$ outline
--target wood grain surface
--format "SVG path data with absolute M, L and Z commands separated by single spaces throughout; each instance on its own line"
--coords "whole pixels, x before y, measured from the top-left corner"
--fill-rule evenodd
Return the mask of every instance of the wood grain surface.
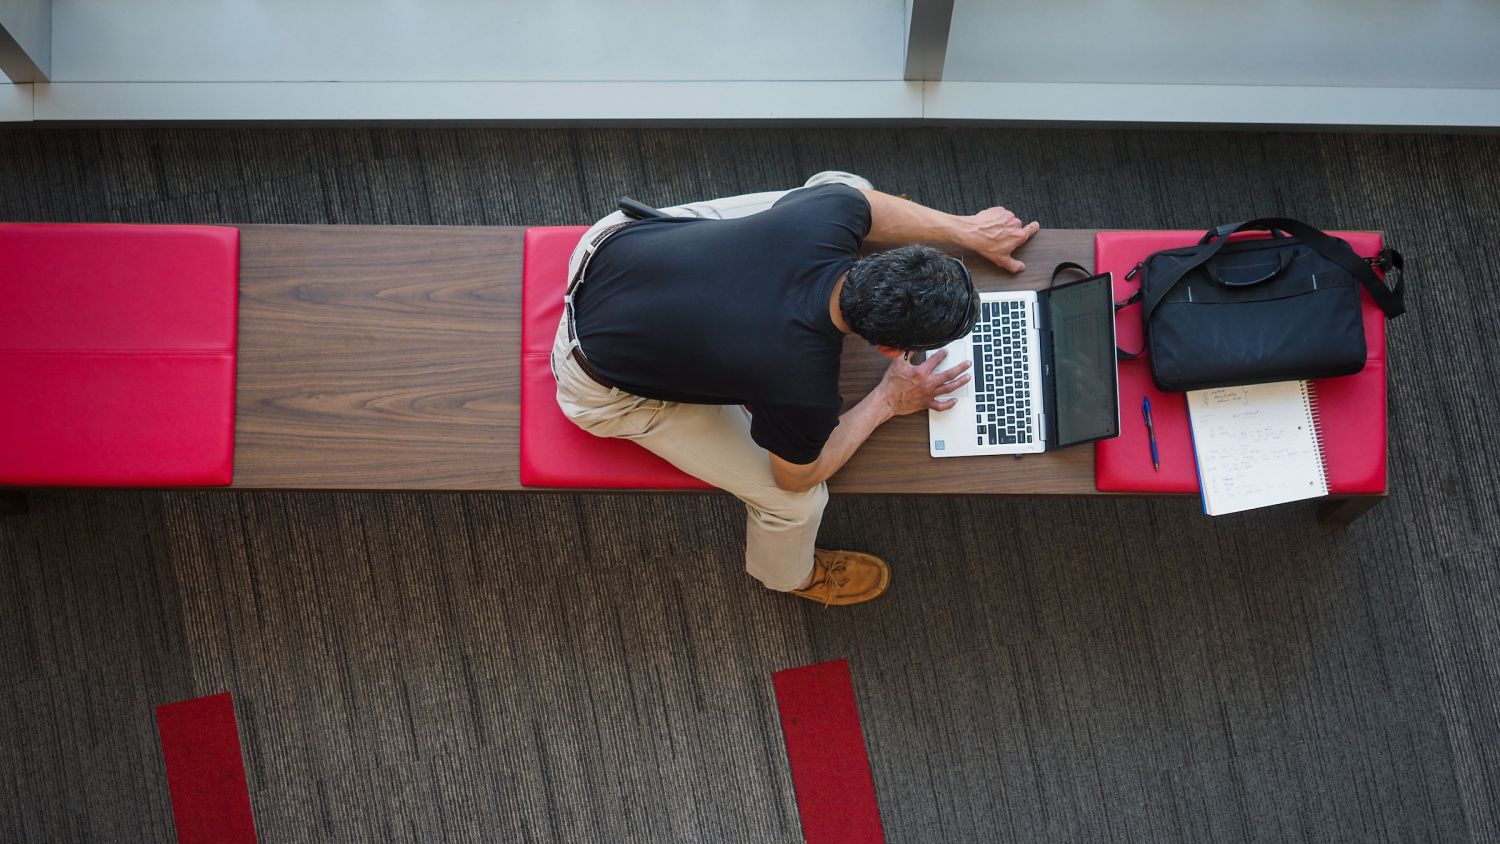
M 880 428 L 830 482 L 830 490 L 841 493 L 962 494 L 1098 494 L 1094 484 L 1093 447 L 1089 445 L 1017 458 L 1012 456 L 930 457 L 928 448 L 926 412 L 893 419 Z M 1038 289 L 1047 285 L 1054 267 L 1063 260 L 1093 266 L 1094 230 L 1043 230 L 1015 254 L 1027 268 L 1014 276 L 971 252 L 940 245 L 946 251 L 963 256 L 980 290 Z M 846 339 L 840 388 L 847 406 L 856 402 L 878 383 L 889 362 L 862 339 L 852 336 Z
M 518 449 L 520 298 L 524 229 L 516 227 L 243 226 L 234 487 L 252 489 L 519 490 Z
M 520 490 L 518 464 L 520 302 L 524 228 L 502 227 L 247 226 L 242 229 L 241 298 L 235 488 L 255 489 Z M 932 459 L 927 452 L 925 412 L 891 421 L 873 436 L 831 484 L 841 493 L 946 493 L 1085 494 L 1094 492 L 1090 446 L 1045 455 Z M 1060 260 L 1092 261 L 1092 230 L 1044 231 L 1018 253 L 1028 269 L 1014 277 L 973 254 L 965 256 L 980 289 L 1041 287 Z M 848 404 L 854 403 L 878 383 L 886 363 L 864 340 L 847 340 L 841 389 Z

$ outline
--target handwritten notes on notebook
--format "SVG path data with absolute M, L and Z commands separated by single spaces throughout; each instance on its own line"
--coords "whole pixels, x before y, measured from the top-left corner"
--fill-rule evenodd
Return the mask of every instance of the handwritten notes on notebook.
M 1308 381 L 1294 381 L 1239 387 L 1220 388 L 1187 392 L 1187 402 L 1205 509 L 1209 515 L 1219 515 L 1329 494 L 1327 476 L 1319 430 L 1316 396 Z

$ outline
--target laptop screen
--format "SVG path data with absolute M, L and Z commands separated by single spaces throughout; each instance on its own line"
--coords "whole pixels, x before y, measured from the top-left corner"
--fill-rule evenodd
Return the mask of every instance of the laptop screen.
M 1051 288 L 1048 294 L 1055 390 L 1054 408 L 1058 447 L 1117 435 L 1119 426 L 1118 391 L 1111 278 L 1108 274 Z

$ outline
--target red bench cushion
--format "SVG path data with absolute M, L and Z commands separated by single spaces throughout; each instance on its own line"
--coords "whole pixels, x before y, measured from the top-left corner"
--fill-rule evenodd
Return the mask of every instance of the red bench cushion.
M 526 231 L 523 283 L 522 373 L 520 447 L 520 480 L 525 487 L 655 489 L 710 488 L 705 483 L 681 471 L 645 449 L 629 441 L 600 438 L 583 431 L 565 417 L 556 403 L 556 384 L 550 369 L 550 354 L 561 315 L 569 257 L 587 227 L 537 227 Z
M 1151 379 L 1148 362 L 1144 357 L 1119 363 L 1121 399 L 1121 436 L 1096 444 L 1096 485 L 1101 491 L 1176 493 L 1198 493 L 1199 485 L 1184 395 L 1158 391 Z M 1363 296 L 1363 314 L 1368 353 L 1366 368 L 1355 375 L 1314 381 L 1321 414 L 1330 489 L 1333 494 L 1384 493 L 1387 461 L 1385 327 L 1384 315 L 1366 292 Z M 1125 280 L 1125 275 L 1149 254 L 1163 249 L 1196 244 L 1202 231 L 1102 232 L 1096 236 L 1096 271 L 1113 271 L 1117 301 L 1138 289 L 1138 279 Z M 1139 306 L 1118 311 L 1117 324 L 1119 347 L 1132 351 L 1142 348 Z M 1150 396 L 1160 455 L 1160 471 L 1154 471 L 1140 407 L 1143 396 Z M 1335 232 L 1364 257 L 1375 256 L 1383 246 L 1380 234 Z
M 238 230 L 220 227 L 44 224 L 0 224 L 0 486 L 226 486 L 232 479 L 238 279 Z

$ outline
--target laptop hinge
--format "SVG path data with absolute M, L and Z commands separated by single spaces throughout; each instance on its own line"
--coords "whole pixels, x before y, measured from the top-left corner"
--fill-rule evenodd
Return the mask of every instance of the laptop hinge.
M 1056 362 L 1053 358 L 1052 339 L 1046 320 L 1050 319 L 1050 312 L 1045 319 L 1042 313 L 1050 311 L 1050 302 L 1043 303 L 1042 298 L 1048 291 L 1039 291 L 1033 309 L 1041 366 L 1039 367 L 1041 375 L 1036 401 L 1036 409 L 1037 441 L 1042 444 L 1044 450 L 1051 447 L 1056 434 L 1048 429 L 1049 413 L 1055 399 L 1054 387 L 1056 378 Z

